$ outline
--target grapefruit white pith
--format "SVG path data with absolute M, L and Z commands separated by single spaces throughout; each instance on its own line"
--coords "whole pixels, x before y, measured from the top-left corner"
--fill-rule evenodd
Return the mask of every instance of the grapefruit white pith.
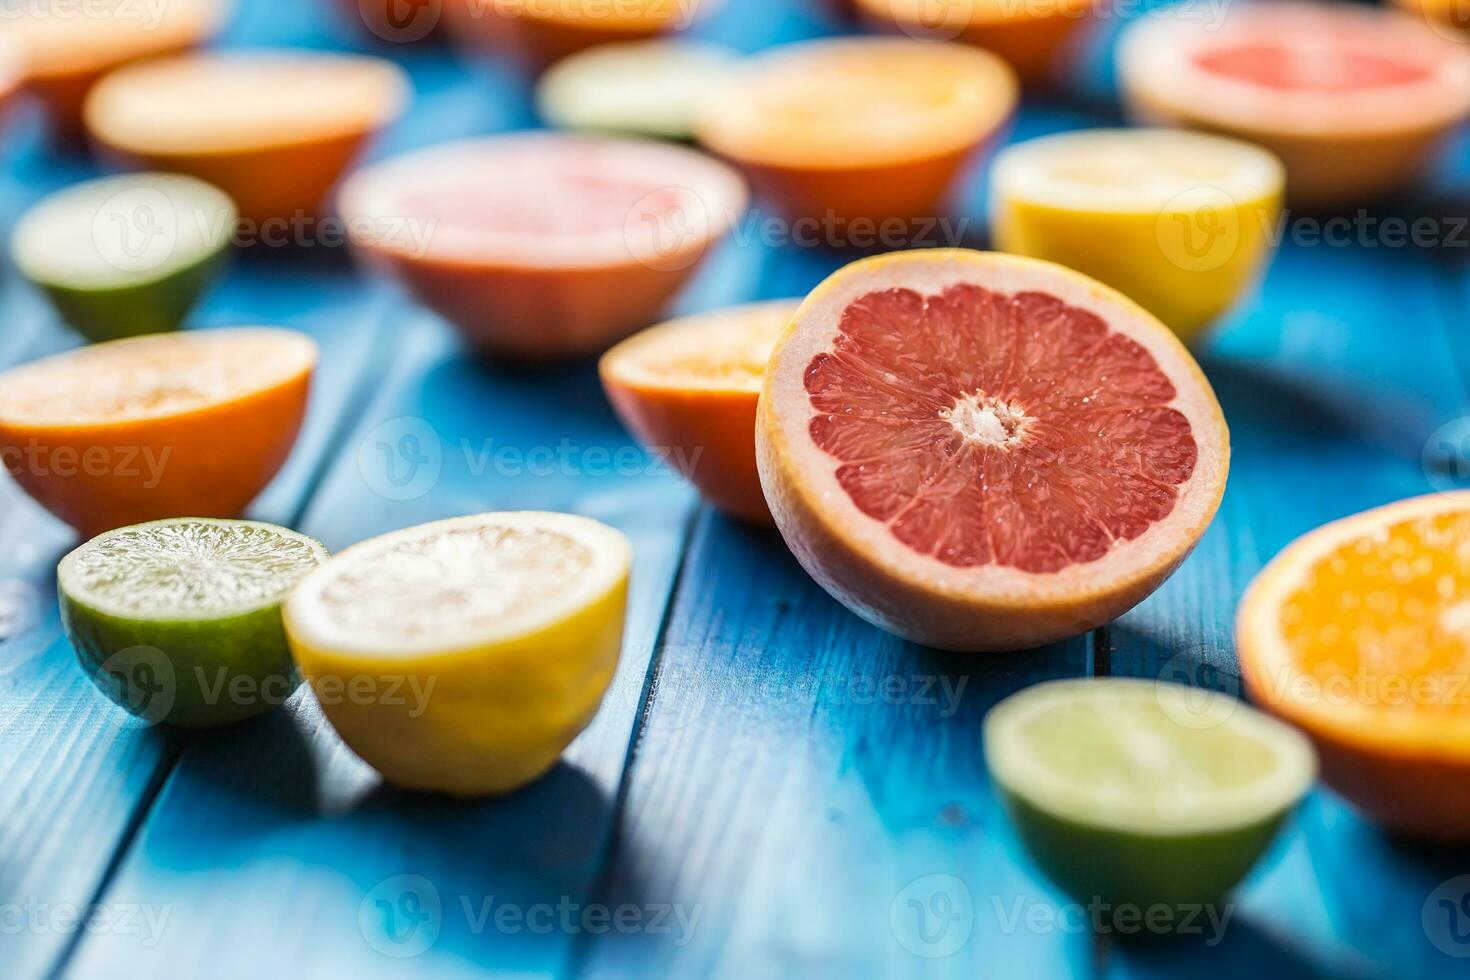
M 807 298 L 772 355 L 757 415 L 757 454 L 762 484 L 775 521 L 799 561 L 825 589 L 866 620 L 916 642 L 952 650 L 1004 650 L 1035 646 L 1094 628 L 1126 611 L 1155 589 L 1188 555 L 1218 508 L 1228 468 L 1228 432 L 1213 391 L 1186 348 L 1157 319 L 1114 290 L 1058 265 L 1009 255 L 950 249 L 889 254 L 851 264 L 830 277 Z

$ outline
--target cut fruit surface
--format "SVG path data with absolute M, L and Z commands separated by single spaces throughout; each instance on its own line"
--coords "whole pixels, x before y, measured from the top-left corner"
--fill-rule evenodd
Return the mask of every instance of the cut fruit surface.
M 1454 129 L 1470 115 L 1470 52 L 1427 29 L 1420 19 L 1397 12 L 1311 3 L 1287 2 L 1233 6 L 1219 26 L 1200 19 L 1159 16 L 1128 27 L 1119 50 L 1120 81 L 1133 114 L 1145 120 L 1208 129 L 1254 141 L 1277 154 L 1286 165 L 1290 194 L 1296 202 L 1317 206 L 1362 202 L 1361 198 L 1410 188 Z
M 1316 764 L 1311 744 L 1296 731 L 1228 697 L 1173 684 L 1122 678 L 1091 678 L 1038 684 L 1001 702 L 984 720 L 986 766 L 1002 790 L 1022 840 L 1042 868 L 1076 900 L 1140 907 L 1210 903 L 1223 898 L 1253 866 L 1314 779 Z
M 539 81 L 536 100 L 541 114 L 550 124 L 563 129 L 686 140 L 692 137 L 695 112 L 699 103 L 728 83 L 739 53 L 730 48 L 697 42 L 656 40 L 597 46 L 558 62 Z
M 770 354 L 798 308 L 799 300 L 779 300 L 746 305 L 682 318 L 640 332 L 606 352 L 599 365 L 603 386 L 620 419 L 644 445 L 669 460 L 715 507 L 739 519 L 767 525 L 771 519 L 761 488 L 755 460 L 754 435 L 756 408 Z
M 806 299 L 772 356 L 757 414 L 757 454 L 763 488 L 777 525 L 808 573 L 856 613 L 902 637 L 953 650 L 993 650 L 1034 646 L 1093 628 L 1122 613 L 1152 591 L 1188 554 L 1214 514 L 1224 488 L 1229 452 L 1225 423 L 1206 379 L 1174 334 L 1124 296 L 1060 265 L 993 253 L 949 249 L 897 253 L 857 262 L 835 273 Z
M 1001 0 L 851 0 L 864 20 L 877 27 L 923 40 L 956 40 L 988 50 L 1004 58 L 1027 84 L 1048 85 L 1066 46 L 1088 25 L 1092 11 L 1092 0 L 1037 0 L 1022 5 Z
M 446 144 L 397 157 L 357 173 L 343 186 L 339 209 L 353 231 L 353 244 L 396 274 L 419 299 L 458 327 L 474 346 L 524 357 L 551 357 L 594 352 L 657 319 L 713 246 L 744 215 L 745 185 L 731 169 L 693 150 L 646 141 L 540 133 L 502 136 Z M 367 229 L 423 230 L 423 235 L 381 233 Z
M 106 149 L 128 161 L 139 161 L 158 169 L 191 174 L 221 187 L 236 201 L 243 215 L 254 220 L 305 213 L 312 215 L 368 137 L 397 118 L 408 100 L 406 75 L 390 62 L 371 57 L 283 51 L 205 54 L 149 61 L 111 74 L 88 97 L 85 112 L 89 133 Z
M 234 517 L 263 489 L 288 456 L 303 418 L 317 347 L 308 337 L 293 331 L 268 328 L 240 328 L 146 336 L 98 344 L 17 367 L 0 376 L 0 455 L 13 478 L 47 509 L 86 535 L 154 519 L 194 513 L 212 517 Z
M 722 0 L 626 0 L 610 4 L 602 0 L 564 0 L 554 3 L 513 0 L 444 0 L 444 15 L 451 34 L 468 45 L 511 57 L 537 70 L 593 46 L 651 38 L 662 33 L 688 30 L 700 16 L 718 7 Z
M 511 791 L 544 773 L 595 714 L 615 670 L 620 650 L 631 550 L 621 533 L 590 519 L 565 514 L 503 513 L 452 519 L 395 532 L 350 547 L 303 581 L 284 607 L 290 643 L 327 716 L 347 744 L 395 785 L 465 795 Z M 424 692 L 420 700 L 342 698 L 332 693 L 359 676 Z
M 185 51 L 211 39 L 225 23 L 234 6 L 226 0 L 174 0 L 152 7 L 141 7 L 133 0 L 89 0 L 84 13 L 67 5 L 21 4 L 7 11 L 4 35 L 20 49 L 28 86 L 48 106 L 54 127 L 65 140 L 81 136 L 83 101 L 98 79 L 113 69 L 138 60 Z
M 992 231 L 996 246 L 1005 251 L 1054 261 L 1094 277 L 1130 296 L 1173 328 L 1186 341 L 1192 340 L 1234 303 L 1259 276 L 1267 258 L 1282 205 L 1284 168 L 1270 152 L 1235 140 L 1184 130 L 1083 130 L 1048 136 L 1011 146 L 999 153 L 991 170 Z
M 48 295 L 64 319 L 90 340 L 99 341 L 176 329 L 215 275 L 235 229 L 237 214 L 227 195 L 202 181 L 180 175 L 149 173 L 94 180 L 69 187 L 46 198 L 21 217 L 11 241 L 13 257 L 21 272 Z
M 1443 839 L 1470 839 L 1470 695 L 1465 682 L 1470 665 L 1470 494 L 1452 493 L 1407 500 L 1329 524 L 1298 539 L 1267 566 L 1248 590 L 1237 617 L 1237 639 L 1243 674 L 1254 701 L 1306 730 L 1322 753 L 1325 781 L 1371 818 L 1397 831 Z
M 850 38 L 797 43 L 772 49 L 748 60 L 730 83 L 700 106 L 695 131 L 700 143 L 744 166 L 757 188 L 789 216 L 881 222 L 890 219 L 936 218 L 945 214 L 944 201 L 962 167 L 1008 122 L 1017 101 L 1017 84 L 1011 71 L 995 55 L 962 45 L 935 44 L 906 39 Z
M 196 727 L 228 723 L 268 710 L 287 698 L 298 684 L 282 624 L 279 605 L 299 580 L 328 556 L 319 542 L 287 529 L 260 522 L 182 518 L 126 527 L 98 536 L 64 557 L 57 570 L 63 624 L 84 669 L 102 691 L 119 704 L 148 721 Z

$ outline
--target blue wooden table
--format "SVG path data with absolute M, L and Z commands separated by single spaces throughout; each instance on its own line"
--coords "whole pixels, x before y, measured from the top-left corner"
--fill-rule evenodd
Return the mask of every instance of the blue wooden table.
M 1470 853 L 1390 841 L 1324 790 L 1313 794 L 1272 854 L 1238 893 L 1227 924 L 1172 942 L 1136 943 L 1096 934 L 1020 853 L 981 763 L 980 720 L 995 701 L 1044 677 L 1146 675 L 1238 690 L 1231 634 L 1234 605 L 1253 573 L 1292 538 L 1334 517 L 1466 479 L 1464 430 L 1440 429 L 1467 413 L 1466 236 L 1435 250 L 1393 246 L 1368 233 L 1347 244 L 1315 244 L 1289 233 L 1263 289 L 1218 330 L 1203 359 L 1233 427 L 1235 462 L 1223 508 L 1196 554 L 1157 595 L 1109 627 L 1040 652 L 987 658 L 942 654 L 905 644 L 851 617 L 801 573 L 777 536 L 723 521 L 653 461 L 631 474 L 597 463 L 630 442 L 605 405 L 591 364 L 512 372 L 465 357 L 444 325 L 382 285 L 358 280 L 340 251 L 310 247 L 245 254 L 195 318 L 195 325 L 272 322 L 310 331 L 325 350 L 307 428 L 288 466 L 251 514 L 298 527 L 336 549 L 372 534 L 444 516 L 498 509 L 561 509 L 597 516 L 630 534 L 638 557 L 622 668 L 598 718 L 548 777 L 512 798 L 461 803 L 394 792 L 343 747 L 304 691 L 278 713 L 223 730 L 186 736 L 137 723 L 100 696 L 78 668 L 56 618 L 53 566 L 72 536 L 7 483 L 0 485 L 0 977 L 528 977 L 923 977 L 1470 976 L 1470 915 L 1453 917 L 1470 884 Z M 414 74 L 416 107 L 376 152 L 533 124 L 524 83 L 502 67 L 460 64 L 440 50 L 386 50 Z M 691 309 L 806 292 L 843 257 L 750 244 L 725 249 L 683 301 Z M 0 219 L 5 225 L 43 192 L 90 174 L 88 163 L 48 155 L 36 119 L 19 120 L 0 149 Z M 304 0 L 246 0 L 224 43 L 363 47 L 363 38 Z M 0 366 L 26 360 L 77 342 L 8 270 L 0 294 Z M 739 0 L 700 31 L 748 49 L 825 30 L 796 0 Z M 1112 120 L 1104 45 L 1081 72 L 1073 107 L 1026 106 L 1017 136 Z M 413 473 L 376 449 L 406 433 L 430 450 Z M 979 179 L 967 207 L 983 213 Z

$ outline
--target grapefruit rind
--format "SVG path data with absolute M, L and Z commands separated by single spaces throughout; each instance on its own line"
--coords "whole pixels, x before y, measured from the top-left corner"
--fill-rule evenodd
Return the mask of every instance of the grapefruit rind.
M 286 631 L 295 656 L 330 721 L 348 745 L 396 786 L 463 796 L 510 792 L 544 774 L 595 714 L 618 666 L 632 548 L 620 533 L 588 518 L 563 514 L 481 514 L 407 529 L 354 545 L 305 578 L 283 608 Z M 531 571 L 497 557 L 498 540 L 474 542 L 479 535 L 519 535 L 519 556 L 534 565 Z M 383 691 L 391 684 L 417 694 L 399 699 L 344 697 L 348 684 L 361 685 L 364 678 Z
M 1187 342 L 1195 340 L 1257 280 L 1271 252 L 1272 237 L 1282 206 L 1285 171 L 1279 159 L 1265 149 L 1230 139 L 1183 129 L 1078 130 L 1035 139 L 1002 149 L 991 168 L 991 217 L 993 238 L 999 250 L 1057 262 L 1115 287 L 1157 315 Z
M 1160 903 L 1175 907 L 1219 901 L 1246 875 L 1270 844 L 1284 820 L 1313 783 L 1317 764 L 1310 743 L 1293 729 L 1230 699 L 1205 703 L 1216 711 L 1202 719 L 1199 691 L 1178 685 L 1126 678 L 1092 678 L 1044 683 L 1006 699 L 987 715 L 984 726 L 985 758 L 1025 847 L 1045 872 L 1076 900 L 1148 908 Z M 1045 751 L 1044 742 L 1065 743 Z
M 934 249 L 889 254 L 855 262 L 834 274 L 808 296 L 772 356 L 758 410 L 757 457 L 762 483 L 772 514 L 797 559 L 821 585 L 862 618 L 916 642 L 961 651 L 997 651 L 1031 647 L 1086 631 L 1116 617 L 1151 593 L 1188 555 L 1215 514 L 1223 494 L 1229 459 L 1228 431 L 1218 403 L 1200 368 L 1175 334 L 1122 294 L 1064 267 L 1034 259 L 961 249 Z M 1189 420 L 1199 456 L 1170 513 L 1099 560 L 1073 564 L 1043 575 L 991 564 L 965 568 L 944 564 L 909 549 L 894 538 L 887 525 L 861 512 L 835 478 L 836 464 L 813 445 L 807 427 L 814 413 L 802 380 L 814 357 L 830 348 L 841 313 L 858 298 L 893 287 L 932 295 L 966 281 L 1006 294 L 1037 290 L 1094 315 L 1144 348 L 1178 389 L 1172 405 Z

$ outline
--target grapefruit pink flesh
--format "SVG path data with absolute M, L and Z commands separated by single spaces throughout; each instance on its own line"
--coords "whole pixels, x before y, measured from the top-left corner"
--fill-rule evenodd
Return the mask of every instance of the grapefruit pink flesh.
M 1422 82 L 1432 75 L 1421 65 L 1393 59 L 1378 52 L 1329 47 L 1318 48 L 1284 45 L 1261 41 L 1203 51 L 1195 55 L 1194 62 L 1207 71 L 1267 88 L 1328 93 Z
M 1092 314 L 1037 291 L 1008 295 L 963 282 L 932 296 L 900 288 L 867 294 L 845 308 L 834 347 L 813 357 L 804 377 L 814 414 L 809 424 L 812 441 L 838 462 L 837 480 L 863 513 L 887 524 L 895 540 L 951 566 L 1005 565 L 1029 572 L 1049 572 L 1104 556 L 1116 541 L 1135 539 L 1174 508 L 1180 486 L 1193 473 L 1198 451 L 1188 419 L 1170 404 L 1177 391 L 1146 350 Z
M 838 271 L 808 297 L 772 353 L 757 413 L 757 457 L 761 481 L 774 520 L 799 561 L 826 590 L 868 621 L 915 642 L 956 650 L 1004 650 L 1040 645 L 1102 625 L 1147 596 L 1186 557 L 1218 508 L 1228 466 L 1228 432 L 1208 382 L 1178 338 L 1149 313 L 1109 288 L 1063 266 L 1009 255 L 948 249 L 898 253 L 860 261 Z

